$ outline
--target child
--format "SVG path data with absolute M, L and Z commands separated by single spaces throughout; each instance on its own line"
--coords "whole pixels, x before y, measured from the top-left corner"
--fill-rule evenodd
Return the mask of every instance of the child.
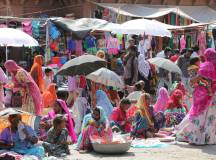
M 68 154 L 70 154 L 69 147 L 68 148 L 69 142 L 67 141 L 68 137 L 68 132 L 66 128 L 66 120 L 63 115 L 58 115 L 54 118 L 53 123 L 53 127 L 48 131 L 48 135 L 46 140 L 43 144 L 44 147 L 46 152 L 47 152 L 49 156 L 55 156 L 60 157 L 65 156 Z
M 47 89 L 47 88 L 52 82 L 52 77 L 53 73 L 52 69 L 48 68 L 46 68 L 45 71 L 45 78 L 44 76 L 45 82 L 45 89 Z
M 209 79 L 202 76 L 199 76 L 198 74 L 200 63 L 200 58 L 196 57 L 194 59 L 193 57 L 190 61 L 191 66 L 188 69 L 191 80 L 190 81 L 190 85 L 194 88 L 199 85 L 204 86 L 208 91 L 209 96 L 212 96 L 213 94 L 213 92 L 211 88 L 211 82 L 207 80 Z
M 199 57 L 195 57 L 191 59 L 190 62 L 190 66 L 188 67 L 188 71 L 191 79 L 197 75 L 199 69 L 200 63 L 200 58 Z

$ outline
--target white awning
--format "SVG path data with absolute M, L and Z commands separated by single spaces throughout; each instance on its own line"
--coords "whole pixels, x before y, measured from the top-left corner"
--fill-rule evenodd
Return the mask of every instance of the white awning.
M 166 15 L 170 13 L 174 13 L 184 17 L 195 21 L 204 23 L 209 22 L 216 20 L 216 11 L 212 9 L 207 6 L 171 6 L 155 5 L 129 4 L 103 3 L 96 3 L 97 5 L 110 10 L 121 15 L 123 15 L 133 17 L 147 18 L 152 19 Z

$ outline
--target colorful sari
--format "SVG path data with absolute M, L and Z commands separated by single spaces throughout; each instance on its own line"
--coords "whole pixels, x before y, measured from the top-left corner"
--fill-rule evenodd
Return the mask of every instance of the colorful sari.
M 73 121 L 71 115 L 67 106 L 65 102 L 65 101 L 58 99 L 57 98 L 57 102 L 61 105 L 60 106 L 64 112 L 65 115 L 66 113 L 67 117 L 67 124 L 66 126 L 68 130 L 68 133 L 73 143 L 77 142 L 77 137 L 75 132 L 74 129 Z M 42 122 L 43 121 L 53 120 L 55 118 L 56 114 L 54 111 L 50 111 L 52 112 L 49 112 L 47 116 L 43 118 Z
M 48 107 L 57 100 L 56 88 L 55 90 L 56 86 L 56 84 L 52 83 L 48 86 L 48 87 L 46 91 L 44 92 L 42 96 L 43 100 L 43 106 L 47 108 Z
M 22 110 L 36 115 L 39 116 L 41 115 L 42 107 L 42 99 L 39 88 L 32 78 L 31 75 L 22 68 L 16 64 L 16 62 L 12 60 L 9 60 L 5 62 L 5 65 L 4 65 L 8 72 L 10 72 L 12 76 L 12 80 L 14 84 L 14 87 L 19 89 L 21 91 L 23 98 L 22 102 L 23 102 L 22 106 Z
M 123 133 L 130 133 L 132 130 L 132 124 L 128 122 L 125 123 L 126 120 L 130 118 L 129 117 L 130 115 L 122 111 L 123 110 L 119 107 L 118 107 L 114 108 L 114 109 L 111 115 L 110 116 L 110 124 L 112 128 L 118 127 L 117 128 Z
M 159 129 L 163 127 L 165 120 L 164 116 L 162 112 L 154 113 L 153 107 L 149 107 L 145 105 L 145 97 L 142 95 L 138 101 L 137 106 L 138 109 L 136 114 L 135 117 L 134 127 L 132 132 L 132 136 L 139 138 L 147 138 L 147 132 L 149 132 L 154 133 L 159 131 Z
M 187 112 L 186 105 L 184 105 L 183 100 L 183 94 L 181 90 L 177 89 L 172 93 L 172 94 L 169 101 L 166 109 L 164 113 L 165 114 L 166 122 L 166 127 L 172 127 L 179 124 L 184 118 Z
M 102 107 L 106 115 L 106 117 L 109 117 L 111 114 L 113 110 L 113 107 L 106 93 L 102 90 L 97 90 L 96 92 L 96 96 L 97 106 L 98 106 Z
M 112 131 L 110 127 L 109 126 L 109 122 L 107 117 L 104 111 L 101 107 L 97 107 L 100 111 L 100 120 L 99 120 L 96 122 L 100 125 L 103 125 L 107 130 L 106 132 L 105 129 L 103 129 L 97 128 L 91 125 L 91 122 L 94 121 L 95 121 L 91 113 L 90 113 L 84 117 L 83 123 L 82 126 L 82 130 L 80 135 L 78 139 L 78 143 L 77 146 L 79 150 L 91 150 L 92 148 L 92 139 L 96 139 L 98 138 L 103 139 L 108 142 L 112 141 Z
M 25 155 L 33 155 L 41 159 L 43 158 L 45 154 L 44 153 L 44 148 L 41 146 L 37 145 L 33 145 L 30 141 L 26 140 L 22 140 L 20 139 L 18 131 L 17 131 L 14 133 L 11 132 L 10 128 L 5 128 L 2 132 L 0 136 L 0 141 L 4 142 L 5 143 L 10 144 L 14 143 L 16 145 L 10 150 L 17 153 Z M 29 126 L 25 125 L 25 128 L 30 136 L 36 137 L 36 134 L 33 129 Z
M 197 87 L 196 85 L 193 95 L 193 104 L 191 109 L 189 113 L 184 119 L 176 128 L 176 136 L 178 141 L 184 141 L 189 143 L 201 145 L 208 144 L 216 144 L 216 135 L 215 137 L 216 129 L 216 103 L 215 99 L 212 98 L 214 97 L 209 96 L 208 91 L 203 85 L 198 85 Z M 207 77 L 212 81 L 215 81 L 215 70 L 213 64 L 209 62 L 204 62 L 206 63 L 201 64 L 200 69 L 198 73 L 200 76 Z M 214 95 L 215 93 L 215 89 L 213 89 Z M 216 52 L 215 55 L 216 57 Z
M 45 88 L 45 83 L 44 81 L 42 68 L 43 62 L 43 57 L 42 55 L 38 55 L 34 57 L 34 62 L 32 67 L 30 73 L 35 82 L 38 86 L 42 94 L 44 92 Z

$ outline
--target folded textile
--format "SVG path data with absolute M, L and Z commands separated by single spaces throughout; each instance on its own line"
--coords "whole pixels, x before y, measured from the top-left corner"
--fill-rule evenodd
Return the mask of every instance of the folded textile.
M 154 140 L 154 139 L 149 140 L 151 139 L 144 140 L 146 139 L 140 140 L 141 139 L 136 139 L 132 141 L 132 145 L 130 145 L 134 148 L 161 148 L 169 146 L 167 145 L 169 144 L 162 143 L 157 139 Z

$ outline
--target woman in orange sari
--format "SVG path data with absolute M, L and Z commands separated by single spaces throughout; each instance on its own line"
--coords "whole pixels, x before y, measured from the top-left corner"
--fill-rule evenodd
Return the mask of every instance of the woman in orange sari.
M 43 66 L 43 57 L 42 55 L 38 55 L 34 57 L 34 62 L 32 67 L 30 73 L 32 77 L 38 86 L 41 92 L 42 93 L 43 93 L 45 89 L 45 85 L 43 77 L 42 64 Z
M 57 99 L 56 89 L 56 85 L 55 83 L 51 83 L 48 87 L 46 91 L 44 92 L 42 96 L 43 100 L 43 104 L 45 108 L 47 108 L 54 103 Z

